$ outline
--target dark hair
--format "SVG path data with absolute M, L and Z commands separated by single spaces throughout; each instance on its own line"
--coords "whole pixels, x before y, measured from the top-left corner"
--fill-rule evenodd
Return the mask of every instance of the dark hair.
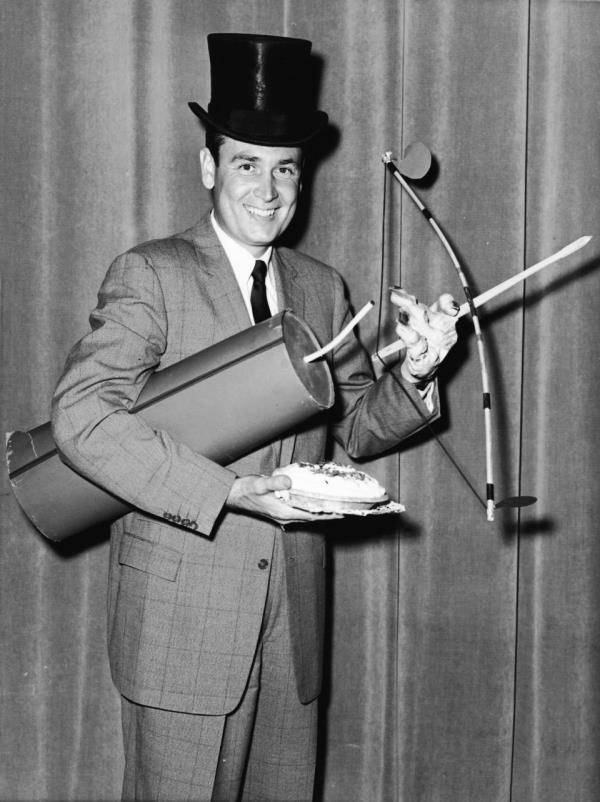
M 207 125 L 205 129 L 205 144 L 212 156 L 216 166 L 219 166 L 219 154 L 220 148 L 227 138 L 226 135 L 218 131 L 212 125 Z M 308 150 L 308 145 L 300 146 L 300 153 L 301 163 L 304 163 Z
M 212 156 L 217 167 L 219 163 L 219 151 L 221 146 L 225 141 L 225 135 L 219 132 L 214 128 L 212 126 L 208 125 L 205 130 L 205 144 Z

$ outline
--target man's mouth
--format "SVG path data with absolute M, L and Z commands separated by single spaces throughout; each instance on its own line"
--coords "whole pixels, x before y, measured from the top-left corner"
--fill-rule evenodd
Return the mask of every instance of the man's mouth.
M 275 208 L 266 209 L 262 209 L 258 207 L 247 205 L 245 205 L 245 209 L 252 215 L 261 219 L 269 219 L 274 217 L 276 210 Z

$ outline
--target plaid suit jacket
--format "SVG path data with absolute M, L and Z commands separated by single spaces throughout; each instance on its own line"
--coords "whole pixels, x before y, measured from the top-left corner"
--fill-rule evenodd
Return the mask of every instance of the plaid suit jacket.
M 344 341 L 330 358 L 337 394 L 333 412 L 313 418 L 298 431 L 227 466 L 217 465 L 161 431 L 154 431 L 138 417 L 128 414 L 150 374 L 252 325 L 238 286 L 207 215 L 199 224 L 177 236 L 140 245 L 114 260 L 100 289 L 97 306 L 90 316 L 91 330 L 72 350 L 54 396 L 52 420 L 55 439 L 62 455 L 84 475 L 137 508 L 114 524 L 111 533 L 108 618 L 110 663 L 115 684 L 123 695 L 140 704 L 187 712 L 224 715 L 236 707 L 243 693 L 260 631 L 276 527 L 269 522 L 229 511 L 223 506 L 236 475 L 263 473 L 294 460 L 320 461 L 324 455 L 328 427 L 352 457 L 367 456 L 388 449 L 424 424 L 420 417 L 388 375 L 374 383 L 368 357 L 353 337 Z M 316 697 L 320 691 L 323 619 L 324 544 L 316 526 L 283 532 L 292 642 L 299 697 L 305 703 Z M 308 323 L 321 343 L 330 341 L 348 321 L 350 314 L 341 277 L 332 268 L 290 249 L 275 249 L 273 259 L 280 308 L 290 308 Z M 414 402 L 428 415 L 417 393 L 409 386 Z M 173 515 L 195 527 L 173 525 Z

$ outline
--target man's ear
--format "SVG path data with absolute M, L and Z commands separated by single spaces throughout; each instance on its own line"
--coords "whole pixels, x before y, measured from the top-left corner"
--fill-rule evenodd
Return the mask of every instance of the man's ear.
M 215 182 L 215 173 L 216 167 L 214 159 L 210 151 L 206 146 L 200 150 L 199 157 L 201 172 L 202 183 L 206 189 L 211 190 L 214 188 Z

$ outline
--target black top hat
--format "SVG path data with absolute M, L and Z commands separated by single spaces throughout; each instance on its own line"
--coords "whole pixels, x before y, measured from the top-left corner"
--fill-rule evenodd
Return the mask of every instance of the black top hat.
M 209 34 L 207 38 L 211 67 L 211 100 L 206 111 L 195 102 L 189 102 L 189 107 L 201 120 L 221 133 L 238 140 L 255 144 L 296 146 L 306 142 L 322 130 L 329 120 L 325 112 L 315 110 L 312 92 L 310 52 L 312 42 L 302 39 L 262 35 L 232 33 L 228 34 Z

